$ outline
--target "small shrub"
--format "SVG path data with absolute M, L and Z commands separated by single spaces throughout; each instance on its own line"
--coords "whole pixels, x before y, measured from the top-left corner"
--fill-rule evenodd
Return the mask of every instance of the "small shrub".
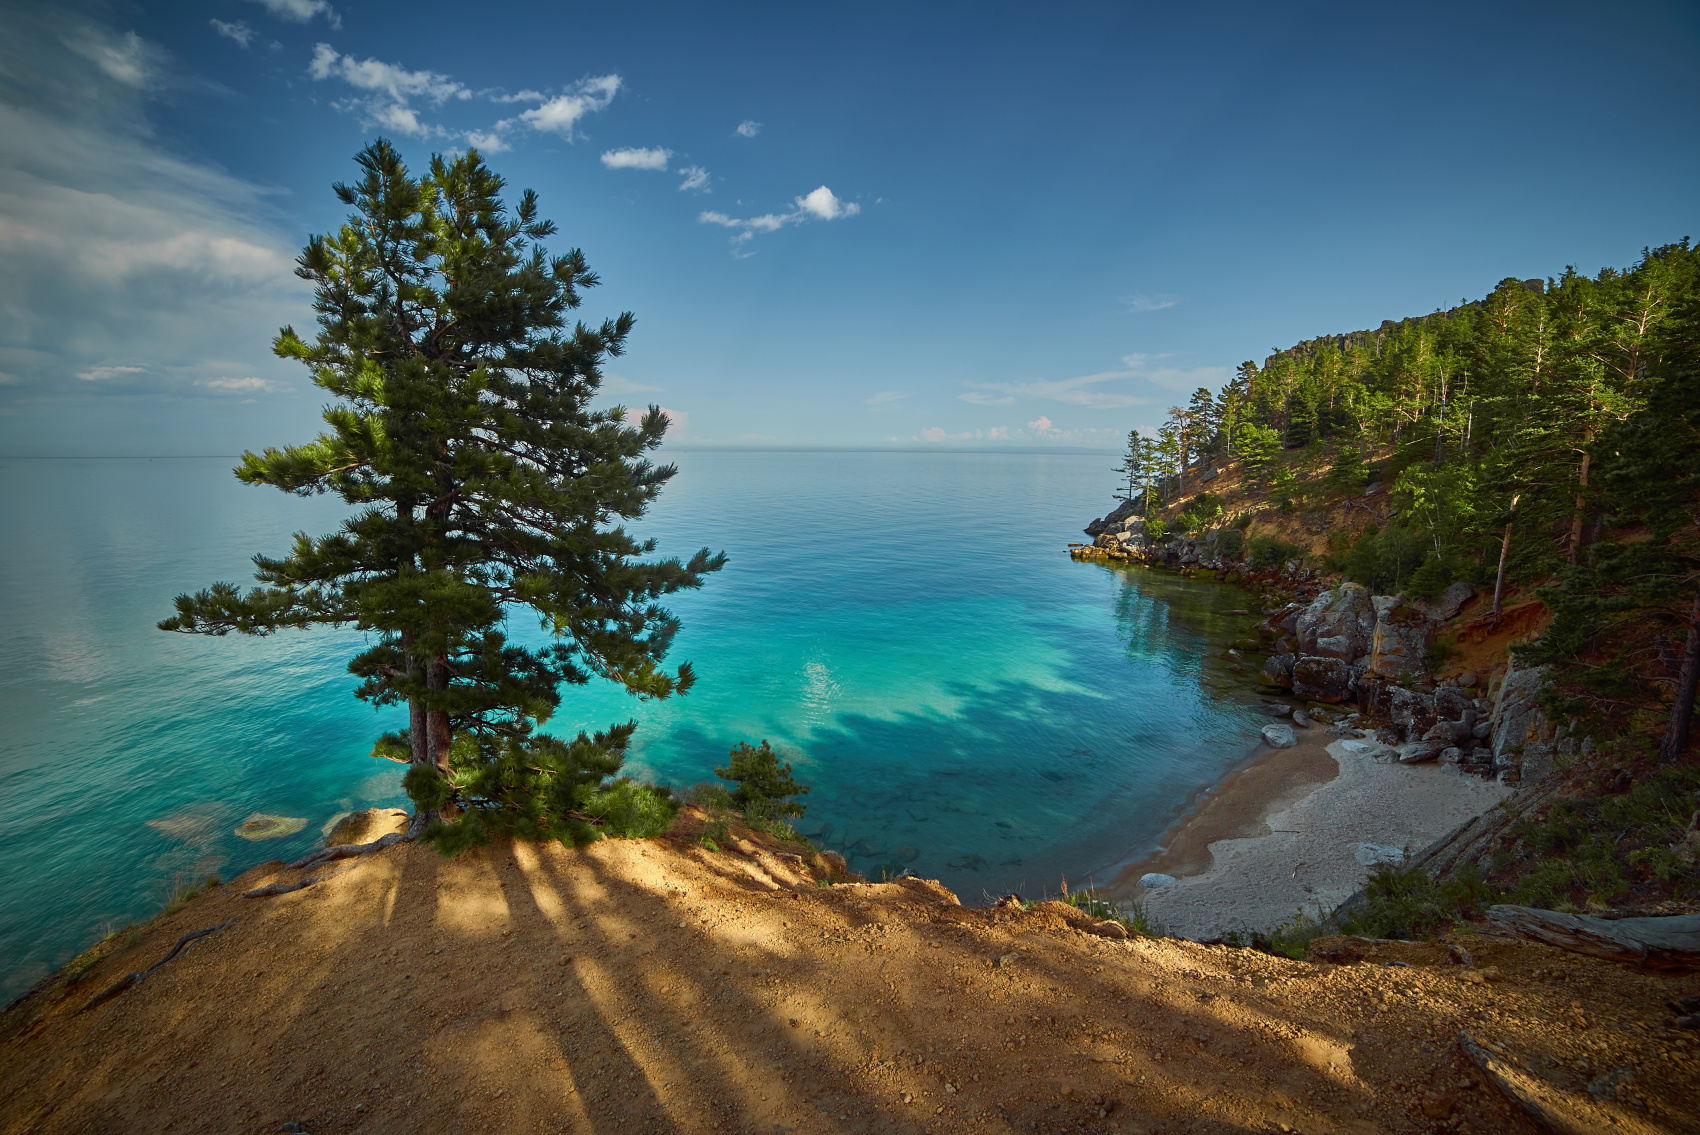
M 782 764 L 765 738 L 757 749 L 740 742 L 731 752 L 729 766 L 713 770 L 718 777 L 737 786 L 731 793 L 732 803 L 751 820 L 776 820 L 789 816 L 803 816 L 807 806 L 789 798 L 807 794 L 810 789 L 794 780 L 790 763 Z
M 1245 543 L 1244 531 L 1233 528 L 1228 528 L 1217 533 L 1215 539 L 1215 547 L 1218 555 L 1231 561 L 1239 559 Z
M 1417 866 L 1385 864 L 1372 871 L 1363 905 L 1335 918 L 1340 932 L 1376 938 L 1422 939 L 1458 921 L 1482 917 L 1487 907 L 1500 900 L 1499 892 L 1483 878 L 1475 864 L 1465 864 L 1457 873 L 1438 884 Z
M 648 785 L 623 776 L 611 784 L 592 793 L 584 808 L 585 814 L 601 821 L 601 834 L 617 838 L 651 838 L 665 833 L 671 825 L 678 806 L 670 790 L 663 786 Z
M 1247 557 L 1252 567 L 1257 570 L 1272 570 L 1291 560 L 1301 557 L 1305 552 L 1300 546 L 1265 536 L 1251 538 L 1247 545 Z
M 701 782 L 692 786 L 686 795 L 687 801 L 708 812 L 714 813 L 731 809 L 733 805 L 731 792 L 724 785 L 711 782 Z

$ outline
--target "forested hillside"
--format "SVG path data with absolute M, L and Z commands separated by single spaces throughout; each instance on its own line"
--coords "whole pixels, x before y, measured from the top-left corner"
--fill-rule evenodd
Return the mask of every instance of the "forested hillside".
M 1220 393 L 1200 388 L 1154 436 L 1131 434 L 1122 492 L 1144 503 L 1157 539 L 1166 531 L 1246 526 L 1251 517 L 1227 511 L 1208 483 L 1231 465 L 1273 507 L 1290 514 L 1356 497 L 1373 481 L 1390 488 L 1392 507 L 1328 533 L 1325 565 L 1378 591 L 1434 594 L 1454 580 L 1465 579 L 1493 595 L 1495 615 L 1508 589 L 1533 590 L 1553 613 L 1541 637 L 1517 647 L 1521 664 L 1553 663 L 1559 682 L 1549 713 L 1579 720 L 1579 731 L 1602 737 L 1635 737 L 1670 761 L 1687 748 L 1700 653 L 1700 252 L 1687 239 L 1646 252 L 1634 266 L 1587 276 L 1570 269 L 1550 281 L 1507 279 L 1480 301 L 1367 331 L 1321 336 L 1242 367 Z

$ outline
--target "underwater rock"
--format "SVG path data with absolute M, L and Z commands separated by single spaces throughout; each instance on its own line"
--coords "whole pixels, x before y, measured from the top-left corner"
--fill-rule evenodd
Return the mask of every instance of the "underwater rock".
M 237 836 L 252 841 L 256 841 L 280 838 L 298 833 L 306 827 L 307 821 L 306 817 L 286 817 L 255 812 L 233 831 Z

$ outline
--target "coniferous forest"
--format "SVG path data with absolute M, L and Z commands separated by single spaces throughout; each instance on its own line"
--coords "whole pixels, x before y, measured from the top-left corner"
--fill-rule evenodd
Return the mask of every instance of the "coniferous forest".
M 1509 590 L 1533 590 L 1552 612 L 1542 633 L 1516 648 L 1520 665 L 1551 664 L 1558 680 L 1547 713 L 1578 721 L 1577 731 L 1605 737 L 1639 737 L 1668 762 L 1686 750 L 1700 660 L 1700 251 L 1686 239 L 1646 251 L 1637 264 L 1588 276 L 1571 269 L 1549 280 L 1506 279 L 1481 300 L 1369 330 L 1316 337 L 1241 367 L 1220 393 L 1201 388 L 1153 435 L 1130 435 L 1121 491 L 1156 521 L 1150 534 L 1232 524 L 1204 487 L 1202 467 L 1236 461 L 1285 512 L 1326 499 L 1349 499 L 1371 481 L 1391 486 L 1393 506 L 1383 522 L 1344 526 L 1329 535 L 1326 566 L 1377 591 L 1429 595 L 1462 579 L 1493 595 L 1493 614 Z M 1303 456 L 1327 471 L 1307 482 L 1294 474 Z

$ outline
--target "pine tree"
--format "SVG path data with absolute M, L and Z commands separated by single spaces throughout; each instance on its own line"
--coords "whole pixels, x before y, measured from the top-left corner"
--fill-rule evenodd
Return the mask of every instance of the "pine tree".
M 415 834 L 443 807 L 532 834 L 560 835 L 590 786 L 617 768 L 633 727 L 627 724 L 569 744 L 533 735 L 560 704 L 559 687 L 605 677 L 642 698 L 684 693 L 695 679 L 688 662 L 669 674 L 661 665 L 678 625 L 657 599 L 700 583 L 725 560 L 703 549 L 689 560 L 642 561 L 655 542 L 634 540 L 618 522 L 637 519 L 677 470 L 646 459 L 662 440 L 668 420 L 654 405 L 633 425 L 620 407 L 592 411 L 604 360 L 621 352 L 634 321 L 629 312 L 593 328 L 564 318 L 598 280 L 578 250 L 552 258 L 538 242 L 556 232 L 528 190 L 511 211 L 500 196 L 505 185 L 474 150 L 452 161 L 436 156 L 424 176 L 414 177 L 382 138 L 357 155 L 361 179 L 333 190 L 355 212 L 338 232 L 309 238 L 296 273 L 314 284 L 319 333 L 311 343 L 286 326 L 273 342 L 276 354 L 306 363 L 316 384 L 337 399 L 323 414 L 330 429 L 308 444 L 244 454 L 237 478 L 300 495 L 335 493 L 357 510 L 335 533 L 315 538 L 300 533 L 287 556 L 255 556 L 259 586 L 244 594 L 227 582 L 179 599 L 161 629 L 200 634 L 264 634 L 317 625 L 355 625 L 376 641 L 349 663 L 363 700 L 409 706 L 408 727 L 378 740 L 373 754 L 411 763 L 405 786 L 416 802 Z M 539 649 L 516 645 L 505 635 L 506 618 L 522 608 L 536 616 L 553 641 Z

